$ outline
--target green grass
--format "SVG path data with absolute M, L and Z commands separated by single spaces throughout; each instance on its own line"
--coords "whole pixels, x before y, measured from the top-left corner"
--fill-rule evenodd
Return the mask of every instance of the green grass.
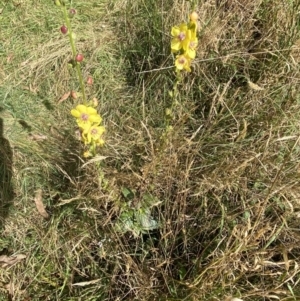
M 64 22 L 59 9 L 50 1 L 1 1 L 0 76 L 0 117 L 3 122 L 3 133 L 0 137 L 0 172 L 1 220 L 0 255 L 26 254 L 26 259 L 6 269 L 0 268 L 0 300 L 184 300 L 188 301 L 217 300 L 229 301 L 234 297 L 246 300 L 298 300 L 300 296 L 298 259 L 300 255 L 299 242 L 299 125 L 300 99 L 297 87 L 299 80 L 299 25 L 297 19 L 300 4 L 299 0 L 281 1 L 178 1 L 130 0 L 72 1 L 77 13 L 73 21 L 78 51 L 86 55 L 82 67 L 83 76 L 93 75 L 94 85 L 86 90 L 90 98 L 97 97 L 101 114 L 107 129 L 106 144 L 101 153 L 106 159 L 100 162 L 105 181 L 101 180 L 96 164 L 83 165 L 82 148 L 76 137 L 76 125 L 69 111 L 77 104 L 69 99 L 59 104 L 58 100 L 68 91 L 80 89 L 75 73 L 67 67 L 72 53 L 67 38 L 58 30 Z M 187 18 L 193 3 L 200 17 L 199 45 L 191 73 L 185 75 L 178 87 L 180 94 L 172 121 L 173 132 L 163 143 L 161 138 L 165 128 L 165 110 L 173 104 L 170 96 L 175 80 L 172 56 L 170 52 L 170 28 Z M 160 227 L 142 234 L 117 231 L 117 226 L 127 215 L 138 217 L 149 209 Z M 45 220 L 37 211 L 34 200 L 37 189 L 42 189 L 43 201 L 51 218 Z M 249 82 L 257 84 L 262 90 L 254 90 Z

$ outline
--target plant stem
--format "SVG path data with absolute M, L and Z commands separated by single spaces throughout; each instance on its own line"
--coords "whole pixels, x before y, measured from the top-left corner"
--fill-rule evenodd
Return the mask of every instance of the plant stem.
M 76 47 L 75 43 L 71 26 L 70 18 L 69 18 L 67 10 L 65 4 L 63 7 L 64 20 L 65 18 L 66 25 L 68 29 L 68 34 L 71 47 L 73 56 L 74 63 L 76 64 L 76 68 L 77 74 L 79 81 L 81 91 L 83 99 L 83 104 L 86 105 L 87 103 L 85 91 L 85 87 L 84 85 L 83 78 L 79 63 L 75 61 L 76 53 L 77 55 Z

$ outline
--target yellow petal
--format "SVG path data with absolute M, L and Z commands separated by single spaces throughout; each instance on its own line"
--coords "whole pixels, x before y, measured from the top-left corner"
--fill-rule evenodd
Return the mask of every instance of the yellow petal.
M 106 130 L 104 126 L 100 126 L 99 128 L 98 126 L 98 134 L 101 136 Z
M 71 110 L 71 115 L 77 118 L 79 118 L 81 114 L 78 110 L 74 109 Z
M 80 105 L 82 104 L 76 106 L 76 110 L 80 112 L 81 113 L 86 113 L 87 111 L 87 107 L 84 105 Z
M 191 39 L 193 40 L 197 39 L 196 34 L 196 30 L 190 30 L 191 34 Z
M 187 31 L 188 27 L 187 24 L 184 23 L 180 24 L 180 25 L 179 29 L 180 27 L 180 32 Z
M 198 31 L 197 30 L 198 24 L 197 26 L 197 21 L 193 21 L 191 20 L 189 24 L 190 29 L 194 32 Z
M 181 64 L 176 60 L 175 63 L 175 65 L 178 70 L 182 70 L 183 69 L 183 65 Z
M 90 116 L 89 117 L 89 121 L 92 123 L 96 124 L 100 124 L 102 120 L 102 118 L 98 115 L 92 115 Z
M 92 125 L 91 124 L 89 121 L 84 122 L 79 120 L 77 120 L 77 123 L 80 129 L 83 129 L 81 130 L 85 133 L 88 132 L 88 131 Z
M 196 51 L 194 49 L 188 48 L 185 54 L 191 59 L 194 59 L 196 56 Z
M 192 39 L 196 38 L 197 31 L 196 31 L 194 27 L 193 27 L 189 29 L 188 32 L 189 37 Z
M 100 140 L 99 138 L 96 142 L 97 145 L 102 146 L 105 144 L 104 140 L 100 138 Z
M 96 109 L 92 107 L 86 107 L 87 113 L 90 115 L 96 115 L 97 113 Z
M 171 47 L 172 51 L 177 52 L 175 51 L 179 51 L 182 47 L 180 41 L 177 39 L 173 39 L 171 42 Z
M 175 37 L 179 35 L 180 34 L 180 30 L 178 26 L 173 26 L 175 27 L 172 27 L 171 31 L 171 35 Z
M 187 72 L 191 72 L 190 64 L 189 63 L 185 65 L 184 68 Z
M 182 48 L 184 49 L 185 52 L 188 48 L 190 43 L 190 39 L 185 39 L 182 44 Z

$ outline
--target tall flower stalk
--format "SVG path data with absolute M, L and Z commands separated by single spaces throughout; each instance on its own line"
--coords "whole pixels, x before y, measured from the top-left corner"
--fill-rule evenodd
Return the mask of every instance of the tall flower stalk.
M 176 73 L 176 79 L 174 83 L 172 91 L 168 92 L 172 100 L 171 106 L 165 110 L 165 129 L 163 135 L 161 136 L 162 144 L 162 150 L 168 139 L 171 135 L 173 128 L 170 122 L 175 118 L 174 116 L 179 103 L 179 93 L 178 86 L 182 78 L 182 72 L 184 71 L 191 72 L 191 62 L 195 59 L 196 55 L 196 49 L 198 45 L 197 30 L 197 23 L 198 15 L 196 12 L 192 12 L 190 15 L 189 21 L 185 23 L 181 23 L 172 27 L 171 32 L 172 39 L 171 42 L 171 52 L 175 54 L 175 62 L 174 62 Z
M 75 108 L 71 110 L 71 115 L 75 117 L 79 129 L 81 134 L 81 140 L 84 145 L 84 151 L 83 156 L 86 157 L 94 156 L 97 154 L 98 148 L 104 145 L 104 141 L 102 136 L 106 130 L 104 126 L 100 125 L 102 121 L 102 117 L 98 114 L 96 109 L 94 108 L 95 102 L 91 101 L 87 101 L 87 98 L 85 90 L 85 86 L 80 65 L 84 58 L 83 54 L 77 52 L 75 41 L 75 35 L 72 29 L 71 20 L 77 12 L 74 8 L 67 9 L 64 0 L 55 0 L 56 5 L 62 8 L 65 25 L 62 25 L 60 29 L 62 34 L 68 34 L 70 44 L 72 51 L 72 59 L 71 61 L 76 70 L 81 92 L 82 99 L 82 103 L 79 103 Z M 87 85 L 93 85 L 93 79 L 89 76 L 87 80 Z M 73 91 L 72 98 L 77 94 Z

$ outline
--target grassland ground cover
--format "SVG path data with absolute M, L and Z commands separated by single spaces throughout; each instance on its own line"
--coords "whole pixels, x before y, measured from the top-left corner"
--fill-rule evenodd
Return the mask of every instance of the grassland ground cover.
M 85 58 L 81 65 L 84 79 L 92 76 L 94 83 L 86 89 L 88 97 L 98 99 L 98 109 L 106 128 L 105 145 L 96 159 L 84 159 L 74 119 L 70 113 L 77 101 L 70 98 L 60 101 L 70 90 L 79 91 L 75 71 L 67 65 L 72 55 L 68 39 L 59 31 L 64 21 L 60 10 L 51 0 L 9 0 L 0 2 L 0 195 L 1 199 L 0 274 L 0 300 L 184 300 L 188 301 L 217 300 L 300 300 L 300 227 L 300 165 L 300 96 L 299 91 L 300 35 L 300 0 L 194 0 L 97 0 L 65 2 L 78 11 L 72 21 L 78 50 Z M 193 9 L 199 14 L 197 55 L 190 73 L 186 72 L 177 86 L 175 106 L 173 89 L 176 79 L 173 57 L 170 50 L 171 27 L 187 19 Z M 172 126 L 170 132 L 166 131 L 166 111 L 172 105 L 173 111 L 167 123 Z M 47 211 L 42 212 L 41 201 Z

